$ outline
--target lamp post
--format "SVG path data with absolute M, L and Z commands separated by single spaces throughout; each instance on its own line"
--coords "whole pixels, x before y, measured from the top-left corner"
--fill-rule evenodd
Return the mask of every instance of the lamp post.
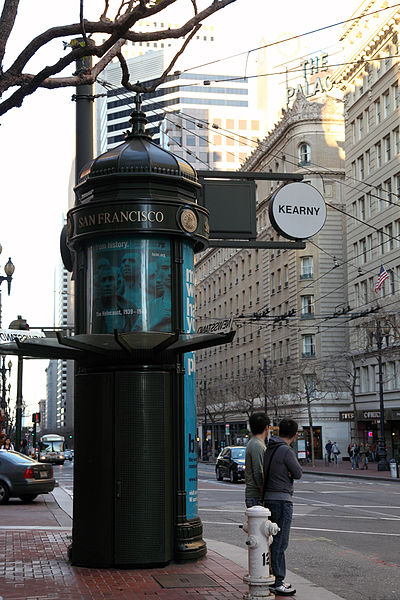
M 376 329 L 372 326 L 370 330 L 371 335 L 375 336 L 376 340 L 378 354 L 377 358 L 378 362 L 378 384 L 379 394 L 380 416 L 380 426 L 378 444 L 378 471 L 389 471 L 389 465 L 387 459 L 384 422 L 384 401 L 383 378 L 382 350 L 383 340 L 383 336 L 388 336 L 390 332 L 390 326 L 386 321 L 382 328 L 380 320 L 377 318 L 376 325 Z
M 6 390 L 7 392 L 6 384 L 6 380 L 7 370 L 10 376 L 12 364 L 10 360 L 7 367 L 5 365 L 6 356 L 2 354 L 1 359 L 1 364 L 0 371 L 2 382 L 1 405 L 1 410 L 4 417 L 4 425 L 5 433 L 8 434 L 9 420 L 8 410 L 6 398 Z
M 15 435 L 15 441 L 16 447 L 19 452 L 22 435 L 22 423 L 23 401 L 22 391 L 23 371 L 23 357 L 18 355 L 17 382 L 16 414 Z M 23 319 L 21 315 L 18 315 L 16 320 L 12 321 L 9 326 L 9 329 L 22 330 L 29 330 L 29 325 L 25 319 Z

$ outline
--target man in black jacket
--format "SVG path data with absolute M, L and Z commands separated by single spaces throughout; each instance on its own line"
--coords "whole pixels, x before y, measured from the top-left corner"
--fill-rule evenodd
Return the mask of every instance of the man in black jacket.
M 270 587 L 270 591 L 280 596 L 292 596 L 296 591 L 291 585 L 284 582 L 286 573 L 285 552 L 288 546 L 290 529 L 293 511 L 292 497 L 293 493 L 293 479 L 301 479 L 302 471 L 294 452 L 290 445 L 296 438 L 299 425 L 292 419 L 283 419 L 279 425 L 279 436 L 270 438 L 264 457 L 264 484 L 262 496 L 264 506 L 270 510 L 271 514 L 270 520 L 279 526 L 279 532 L 274 537 L 271 547 L 271 566 L 272 572 L 275 577 L 275 583 Z

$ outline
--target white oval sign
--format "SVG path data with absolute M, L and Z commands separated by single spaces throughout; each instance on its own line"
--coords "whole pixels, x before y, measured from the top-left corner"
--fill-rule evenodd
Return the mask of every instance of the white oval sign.
M 269 218 L 274 229 L 282 236 L 291 239 L 306 239 L 316 234 L 324 225 L 326 218 L 326 205 L 323 197 L 317 189 L 307 183 L 297 182 L 285 185 L 274 193 L 269 202 Z

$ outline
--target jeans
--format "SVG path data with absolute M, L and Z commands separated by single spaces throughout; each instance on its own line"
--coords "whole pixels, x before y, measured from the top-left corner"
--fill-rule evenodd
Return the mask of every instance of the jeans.
M 262 505 L 260 498 L 245 498 L 246 507 L 248 508 L 259 505 Z
M 273 541 L 270 548 L 271 556 L 271 568 L 272 572 L 275 577 L 275 585 L 278 586 L 282 584 L 285 578 L 286 572 L 285 552 L 288 546 L 290 529 L 292 520 L 293 510 L 293 505 L 291 502 L 265 499 L 264 504 L 271 512 L 270 521 L 279 525 L 280 531 L 273 537 Z
M 354 455 L 356 456 L 351 456 L 351 461 L 352 469 L 354 469 L 354 467 L 359 468 L 359 460 L 358 455 Z

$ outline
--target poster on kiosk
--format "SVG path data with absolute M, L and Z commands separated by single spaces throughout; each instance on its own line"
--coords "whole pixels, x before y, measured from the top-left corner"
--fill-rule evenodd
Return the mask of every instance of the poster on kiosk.
M 167 332 L 172 330 L 171 311 L 171 243 L 169 239 L 148 239 L 136 236 L 131 238 L 106 239 L 89 246 L 89 322 L 89 333 L 113 333 L 115 329 L 124 333 L 143 331 L 154 331 Z
M 184 354 L 184 400 L 185 422 L 185 478 L 186 500 L 186 513 L 187 519 L 197 518 L 198 514 L 197 479 L 197 460 L 196 437 L 196 401 L 195 378 L 195 356 L 194 352 L 189 352 Z M 195 304 L 194 285 L 194 257 L 192 245 L 183 241 L 183 307 L 184 329 L 185 333 L 195 333 L 195 325 L 194 308 Z

